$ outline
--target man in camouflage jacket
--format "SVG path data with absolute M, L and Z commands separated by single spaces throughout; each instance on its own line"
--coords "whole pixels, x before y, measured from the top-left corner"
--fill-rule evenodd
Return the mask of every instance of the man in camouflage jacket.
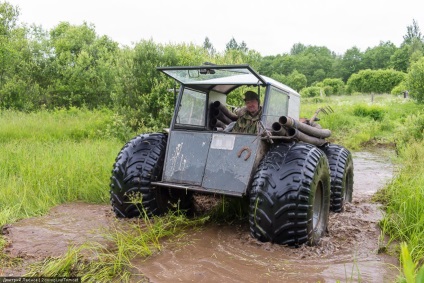
M 232 131 L 233 132 L 255 134 L 257 134 L 259 129 L 258 124 L 261 118 L 262 112 L 262 108 L 259 104 L 259 95 L 252 91 L 247 91 L 244 95 L 245 107 L 241 108 L 237 113 L 239 117 Z

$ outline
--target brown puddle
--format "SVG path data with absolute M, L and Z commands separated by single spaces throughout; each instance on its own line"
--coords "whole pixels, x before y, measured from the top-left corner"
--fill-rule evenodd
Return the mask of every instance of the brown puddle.
M 347 204 L 344 213 L 330 213 L 329 234 L 318 247 L 303 246 L 297 249 L 266 243 L 261 243 L 250 237 L 248 225 L 236 226 L 211 224 L 198 231 L 188 232 L 185 237 L 174 243 L 168 242 L 160 253 L 142 261 L 134 262 L 136 273 L 144 274 L 152 282 L 334 282 L 338 280 L 342 282 L 391 282 L 396 280 L 398 263 L 397 259 L 383 254 L 377 254 L 379 233 L 378 222 L 382 215 L 377 204 L 370 203 L 370 197 L 392 178 L 393 168 L 389 159 L 366 152 L 358 152 L 353 155 L 355 170 L 353 203 Z
M 165 242 L 162 251 L 144 260 L 133 260 L 133 281 L 141 280 L 152 282 L 337 282 L 392 282 L 396 280 L 398 263 L 397 258 L 377 253 L 380 233 L 378 222 L 382 216 L 377 204 L 370 203 L 370 197 L 391 179 L 393 170 L 390 159 L 366 152 L 353 153 L 355 169 L 353 203 L 347 204 L 344 213 L 330 213 L 329 233 L 322 241 L 321 245 L 314 247 L 303 246 L 296 249 L 257 241 L 250 236 L 248 225 L 209 224 L 197 230 L 187 231 L 185 236 Z M 108 205 L 99 205 L 77 203 L 61 205 L 55 208 L 46 216 L 27 219 L 7 226 L 3 229 L 9 244 L 6 252 L 13 257 L 21 257 L 28 262 L 42 259 L 48 256 L 57 256 L 66 252 L 68 245 L 78 245 L 88 241 L 104 241 L 97 231 L 112 224 L 114 218 Z M 26 272 L 22 269 L 4 269 L 3 275 L 21 275 Z

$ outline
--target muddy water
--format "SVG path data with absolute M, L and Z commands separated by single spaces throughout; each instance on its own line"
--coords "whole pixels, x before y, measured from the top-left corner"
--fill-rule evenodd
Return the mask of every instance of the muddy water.
M 310 247 L 306 246 L 296 249 L 256 241 L 249 236 L 249 229 L 247 225 L 210 225 L 199 231 L 188 231 L 187 236 L 176 242 L 167 242 L 162 252 L 144 261 L 134 262 L 136 273 L 144 274 L 152 282 L 334 282 L 338 279 L 342 282 L 391 282 L 396 279 L 398 259 L 377 253 L 379 233 L 378 222 L 382 215 L 377 204 L 370 203 L 370 197 L 392 178 L 393 170 L 389 159 L 367 152 L 354 153 L 354 189 L 353 202 L 347 205 L 343 213 L 330 213 L 329 232 L 319 247 Z
M 378 205 L 370 202 L 370 197 L 392 177 L 393 170 L 389 159 L 366 152 L 354 153 L 355 179 L 353 202 L 347 205 L 344 213 L 330 213 L 329 232 L 319 247 L 302 247 L 297 249 L 259 242 L 249 236 L 248 224 L 228 225 L 209 224 L 197 230 L 187 231 L 183 237 L 166 241 L 162 250 L 158 253 L 145 260 L 137 259 L 133 260 L 133 282 L 140 280 L 154 282 L 334 282 L 338 279 L 342 282 L 391 282 L 396 279 L 398 259 L 377 253 L 380 231 L 377 225 L 381 215 Z M 98 230 L 110 226 L 115 219 L 108 205 L 97 205 L 76 203 L 59 206 L 43 217 L 27 219 L 4 227 L 3 231 L 9 243 L 6 251 L 10 256 L 23 258 L 24 264 L 18 268 L 3 269 L 3 275 L 21 275 L 25 273 L 25 263 L 40 260 L 49 256 L 57 256 L 66 252 L 68 245 L 77 245 L 89 241 L 104 241 Z

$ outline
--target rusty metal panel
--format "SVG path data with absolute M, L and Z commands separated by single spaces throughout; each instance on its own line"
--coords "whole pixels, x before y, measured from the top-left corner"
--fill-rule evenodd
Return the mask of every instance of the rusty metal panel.
M 185 131 L 172 131 L 169 138 L 167 154 L 164 167 L 163 180 L 167 182 L 183 183 L 186 184 L 201 185 L 208 153 L 212 137 L 212 133 L 193 132 Z
M 207 160 L 205 172 L 202 185 L 205 189 L 210 189 L 214 191 L 229 191 L 240 195 L 244 194 L 248 186 L 253 166 L 260 141 L 256 136 L 218 133 L 214 133 L 212 139 Z

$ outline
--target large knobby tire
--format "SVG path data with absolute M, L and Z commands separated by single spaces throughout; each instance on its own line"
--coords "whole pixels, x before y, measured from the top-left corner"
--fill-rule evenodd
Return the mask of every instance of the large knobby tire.
M 354 177 L 354 172 L 353 161 L 351 153 L 345 148 L 339 145 L 333 144 L 329 144 L 322 148 L 321 148 L 326 155 L 329 162 L 331 177 L 331 191 L 330 210 L 335 212 L 339 212 L 343 211 L 345 202 L 351 202 L 352 200 Z
M 143 134 L 134 138 L 123 147 L 117 157 L 113 167 L 110 186 L 111 202 L 113 210 L 118 217 L 135 217 L 144 216 L 144 212 L 150 217 L 154 215 L 160 215 L 174 209 L 189 210 L 192 206 L 192 193 L 184 190 L 173 190 L 166 188 L 153 187 L 150 182 L 160 180 L 162 175 L 167 139 L 167 134 Z
M 268 241 L 285 245 L 298 246 L 304 243 L 311 245 L 317 245 L 327 229 L 329 215 L 330 195 L 330 176 L 328 162 L 324 153 L 313 145 L 302 143 L 287 144 L 283 143 L 274 147 L 268 152 L 260 163 L 254 177 L 250 194 L 249 219 L 251 235 L 261 241 Z

